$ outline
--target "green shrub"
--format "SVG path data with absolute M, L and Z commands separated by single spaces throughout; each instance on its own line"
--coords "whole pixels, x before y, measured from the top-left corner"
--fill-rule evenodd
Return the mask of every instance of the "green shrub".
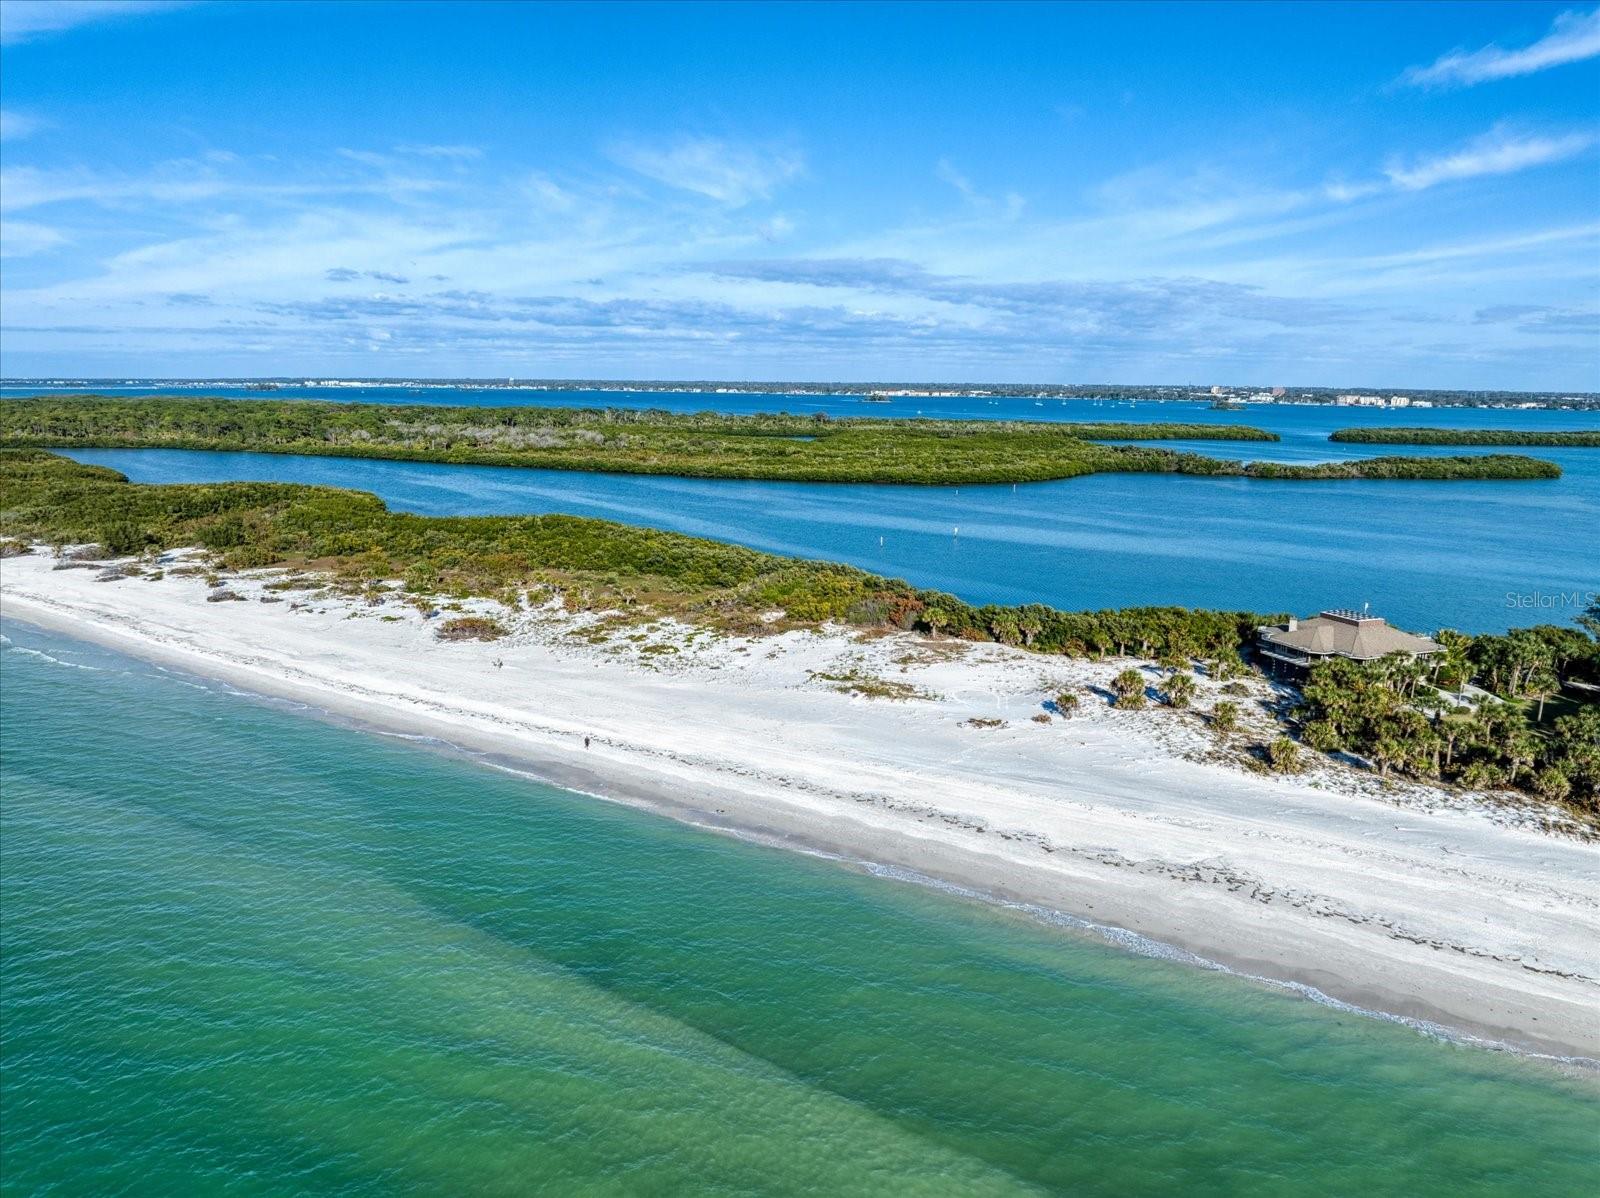
M 435 629 L 435 634 L 438 639 L 451 642 L 472 640 L 481 641 L 491 641 L 500 639 L 507 635 L 507 630 L 497 621 L 491 618 L 478 616 L 457 617 L 444 622 Z
M 1211 726 L 1218 735 L 1227 736 L 1237 729 L 1239 722 L 1239 706 L 1235 702 L 1224 700 L 1216 703 L 1210 713 Z
M 1272 771 L 1283 774 L 1296 774 L 1304 771 L 1305 765 L 1299 745 L 1287 736 L 1279 736 L 1272 741 L 1267 749 L 1268 760 Z

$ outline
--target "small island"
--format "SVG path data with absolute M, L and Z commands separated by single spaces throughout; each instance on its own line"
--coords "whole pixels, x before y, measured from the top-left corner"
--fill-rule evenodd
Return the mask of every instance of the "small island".
M 1329 436 L 1329 441 L 1349 443 L 1465 446 L 1572 447 L 1593 448 L 1600 447 L 1600 430 L 1577 430 L 1555 431 L 1484 429 L 1453 429 L 1433 427 L 1395 427 L 1391 428 L 1348 428 L 1335 431 Z
M 153 448 L 314 455 L 688 477 L 826 483 L 969 485 L 1052 481 L 1099 473 L 1158 473 L 1288 480 L 1531 480 L 1560 478 L 1559 465 L 1525 456 L 1391 457 L 1307 465 L 1225 459 L 1140 445 L 1105 444 L 1110 441 L 1210 440 L 1229 442 L 1272 442 L 1277 435 L 1247 426 L 1169 423 L 1050 423 L 976 420 L 860 419 L 776 415 L 676 414 L 649 410 L 353 404 L 308 401 L 76 396 L 12 400 L 0 405 L 0 448 Z

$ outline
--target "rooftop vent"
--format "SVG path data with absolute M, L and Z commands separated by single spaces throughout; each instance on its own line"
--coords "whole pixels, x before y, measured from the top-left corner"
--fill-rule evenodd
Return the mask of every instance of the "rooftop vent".
M 1365 611 L 1358 611 L 1351 609 L 1327 609 L 1320 612 L 1321 617 L 1352 625 L 1375 624 L 1385 623 L 1382 618 L 1371 615 Z

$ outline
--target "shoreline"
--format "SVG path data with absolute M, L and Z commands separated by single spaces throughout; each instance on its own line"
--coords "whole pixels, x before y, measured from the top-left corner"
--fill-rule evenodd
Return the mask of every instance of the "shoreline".
M 572 644 L 583 620 L 545 612 L 519 617 L 513 638 L 490 644 L 441 644 L 415 609 L 323 596 L 307 606 L 209 603 L 200 578 L 96 582 L 92 570 L 56 570 L 39 554 L 6 560 L 0 580 L 5 615 L 254 693 L 296 702 L 371 731 L 429 739 L 491 765 L 699 826 L 1027 910 L 1115 943 L 1130 936 L 1268 984 L 1474 1042 L 1591 1066 L 1600 1064 L 1593 1012 L 1600 1003 L 1600 849 L 1414 795 L 1382 800 L 1353 791 L 1326 771 L 1306 781 L 1259 777 L 1193 757 L 1191 729 L 1173 713 L 1096 711 L 1049 726 L 1011 726 L 1019 711 L 1036 711 L 1039 690 L 1118 666 L 1046 659 L 996 646 L 955 646 L 902 634 L 865 642 L 841 632 L 695 644 L 690 633 L 668 667 L 633 649 Z M 814 669 L 844 657 L 883 670 L 892 659 L 918 684 L 954 692 L 896 704 L 817 688 Z M 265 576 L 229 579 L 230 589 L 260 600 Z M 1005 728 L 973 728 L 960 721 L 993 710 Z

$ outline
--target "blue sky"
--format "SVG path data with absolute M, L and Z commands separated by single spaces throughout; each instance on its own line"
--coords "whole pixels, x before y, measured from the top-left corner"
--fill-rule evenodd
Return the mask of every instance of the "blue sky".
M 2 2 L 0 6 L 0 250 L 0 374 L 27 375 L 321 375 L 1235 382 L 1600 390 L 1600 7 L 1564 4 L 550 6 L 506 4 Z

